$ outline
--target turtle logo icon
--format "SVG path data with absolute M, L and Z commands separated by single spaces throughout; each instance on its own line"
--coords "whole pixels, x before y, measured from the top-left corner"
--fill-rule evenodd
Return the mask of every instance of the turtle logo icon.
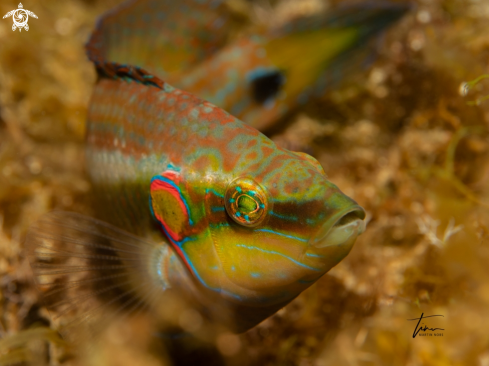
M 27 23 L 28 21 L 29 15 L 35 18 L 38 18 L 33 12 L 23 9 L 23 5 L 19 2 L 18 8 L 9 12 L 3 16 L 4 19 L 8 17 L 12 16 L 13 20 L 13 24 L 12 29 L 14 32 L 18 27 L 19 31 L 21 31 L 23 27 L 27 32 L 29 29 L 29 27 Z

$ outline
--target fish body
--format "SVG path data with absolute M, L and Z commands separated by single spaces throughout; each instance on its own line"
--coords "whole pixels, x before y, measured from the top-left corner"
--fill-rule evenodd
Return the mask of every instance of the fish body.
M 89 58 L 96 63 L 110 62 L 138 66 L 161 78 L 180 89 L 188 91 L 220 107 L 245 122 L 260 130 L 266 129 L 288 112 L 301 105 L 314 96 L 321 95 L 330 90 L 349 75 L 364 68 L 372 57 L 372 49 L 368 43 L 405 14 L 410 7 L 406 4 L 379 2 L 368 2 L 340 7 L 327 13 L 297 19 L 284 26 L 266 29 L 255 27 L 230 42 L 226 36 L 233 23 L 232 15 L 223 8 L 225 1 L 215 0 L 204 1 L 186 0 L 178 3 L 168 0 L 140 0 L 128 2 L 102 17 L 87 46 Z
M 319 163 L 310 155 L 281 149 L 253 126 L 238 119 L 233 114 L 269 121 L 278 117 L 312 84 L 317 73 L 325 72 L 316 60 L 309 60 L 291 69 L 297 48 L 303 53 L 324 42 L 320 59 L 339 65 L 337 56 L 366 39 L 358 24 L 370 24 L 370 36 L 385 28 L 385 8 L 369 12 L 337 12 L 335 17 L 304 20 L 309 37 L 303 38 L 304 27 L 300 20 L 281 31 L 240 39 L 226 46 L 224 37 L 211 32 L 228 21 L 219 11 L 219 1 L 183 1 L 177 9 L 167 1 L 130 1 L 102 18 L 86 49 L 99 75 L 89 106 L 86 145 L 87 170 L 93 183 L 94 208 L 101 221 L 76 214 L 50 213 L 29 231 L 26 244 L 31 263 L 49 308 L 60 314 L 81 311 L 81 320 L 92 318 L 94 309 L 116 308 L 115 313 L 129 313 L 147 308 L 155 314 L 169 303 L 167 294 L 180 294 L 209 319 L 239 332 L 249 329 L 287 304 L 344 258 L 365 228 L 363 209 L 327 179 Z M 179 82 L 186 90 L 172 86 L 164 77 L 171 80 L 179 63 L 192 72 Z M 283 86 L 285 104 L 268 100 L 266 91 L 270 84 Z M 198 32 L 191 37 L 178 21 L 180 12 L 187 12 Z M 224 109 L 190 92 L 196 91 L 229 106 Z M 221 79 L 205 77 L 211 69 L 224 75 Z M 170 41 L 168 27 L 183 32 Z M 163 28 L 154 28 L 166 15 L 170 21 Z M 259 97 L 262 106 L 255 110 L 250 99 Z M 289 68 L 286 85 L 280 68 Z M 333 37 L 324 41 L 324 25 Z M 177 49 L 179 44 L 193 49 L 190 53 Z M 166 57 L 166 49 L 177 48 Z
M 87 146 L 87 162 L 100 205 L 110 209 L 109 221 L 142 236 L 153 230 L 155 219 L 163 235 L 154 232 L 152 237 L 160 241 L 166 238 L 188 271 L 177 276 L 191 275 L 204 292 L 218 293 L 223 300 L 240 307 L 277 308 L 286 304 L 342 259 L 348 253 L 363 225 L 364 211 L 327 179 L 318 162 L 312 157 L 278 148 L 272 141 L 255 129 L 208 102 L 164 83 L 161 88 L 124 79 L 111 80 L 104 78 L 97 84 L 90 104 Z M 352 219 L 346 223 L 345 233 L 328 243 L 324 235 L 346 216 Z
M 93 183 L 97 214 L 110 224 L 68 214 L 53 213 L 31 229 L 26 243 L 33 268 L 43 291 L 51 300 L 61 300 L 47 305 L 56 312 L 62 304 L 61 314 L 81 307 L 87 315 L 94 306 L 87 305 L 95 296 L 102 308 L 118 304 L 118 311 L 131 311 L 133 304 L 156 309 L 165 307 L 164 294 L 171 290 L 183 295 L 212 320 L 236 331 L 249 329 L 285 305 L 345 257 L 364 228 L 364 210 L 327 179 L 319 163 L 308 154 L 291 152 L 278 147 L 264 135 L 220 108 L 189 93 L 175 88 L 140 68 L 107 62 L 99 67 L 100 77 L 89 105 L 87 133 L 87 169 Z M 77 294 L 77 290 L 89 292 L 84 295 Z

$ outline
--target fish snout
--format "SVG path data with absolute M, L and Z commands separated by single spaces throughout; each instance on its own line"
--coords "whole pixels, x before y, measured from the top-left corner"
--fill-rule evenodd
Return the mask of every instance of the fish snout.
M 316 248 L 323 248 L 348 244 L 352 245 L 358 236 L 365 231 L 366 225 L 364 220 L 366 215 L 364 209 L 357 205 L 344 210 L 336 215 L 330 220 L 328 220 L 313 238 L 309 240 L 310 245 Z

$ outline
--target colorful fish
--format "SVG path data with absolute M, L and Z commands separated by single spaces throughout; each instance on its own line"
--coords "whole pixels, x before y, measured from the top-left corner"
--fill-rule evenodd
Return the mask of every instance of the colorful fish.
M 26 246 L 33 270 L 48 307 L 58 315 L 80 313 L 78 320 L 89 321 L 98 309 L 107 314 L 152 311 L 156 318 L 172 293 L 182 296 L 207 318 L 239 332 L 250 329 L 288 303 L 344 258 L 365 228 L 363 208 L 328 181 L 320 164 L 312 156 L 279 148 L 267 137 L 220 108 L 188 92 L 175 88 L 157 76 L 156 71 L 167 77 L 171 74 L 159 69 L 166 50 L 176 44 L 195 46 L 194 53 L 178 52 L 169 54 L 169 64 L 180 63 L 189 67 L 213 55 L 222 41 L 209 35 L 209 25 L 221 24 L 223 20 L 197 16 L 197 9 L 208 9 L 209 1 L 182 1 L 178 11 L 167 2 L 133 1 L 103 18 L 89 44 L 89 54 L 100 76 L 89 105 L 87 133 L 87 169 L 92 181 L 96 213 L 103 221 L 72 213 L 56 212 L 47 215 L 31 228 L 27 237 Z M 167 40 L 167 28 L 143 27 L 140 33 L 120 25 L 123 13 L 128 23 L 143 24 L 165 19 L 177 29 L 181 27 L 176 13 L 191 10 L 195 27 L 204 31 L 172 41 Z M 140 53 L 122 63 L 113 61 L 119 49 L 106 48 L 104 43 L 125 44 L 129 50 L 144 38 L 150 34 L 149 43 L 169 42 L 164 48 L 155 47 L 154 63 L 146 65 L 148 44 L 142 44 Z M 141 64 L 154 69 L 148 72 Z
M 89 58 L 99 66 L 107 61 L 137 66 L 181 89 L 192 93 L 220 107 L 245 122 L 260 130 L 267 128 L 286 113 L 305 102 L 312 96 L 321 95 L 356 70 L 363 69 L 372 57 L 372 49 L 368 47 L 368 41 L 381 33 L 406 13 L 410 5 L 380 1 L 347 5 L 324 14 L 297 19 L 281 27 L 265 29 L 255 27 L 231 42 L 228 41 L 229 28 L 233 26 L 232 14 L 224 8 L 225 0 L 140 0 L 128 2 L 104 15 L 101 19 L 87 46 Z
M 43 292 L 60 303 L 51 305 L 63 314 L 100 295 L 109 305 L 122 301 L 139 304 L 145 303 L 145 299 L 171 288 L 192 297 L 207 314 L 222 309 L 211 317 L 238 331 L 249 329 L 285 305 L 345 257 L 364 228 L 364 210 L 327 180 L 319 163 L 311 156 L 282 149 L 262 134 L 221 109 L 186 92 L 177 89 L 140 69 L 107 63 L 98 72 L 109 72 L 110 77 L 102 76 L 95 87 L 88 114 L 87 165 L 94 187 L 98 211 L 112 224 L 145 238 L 149 242 L 96 221 L 72 214 L 52 213 L 31 229 L 27 241 L 31 261 Z M 91 289 L 88 295 L 76 294 L 87 287 Z M 165 306 L 157 302 L 154 306 Z

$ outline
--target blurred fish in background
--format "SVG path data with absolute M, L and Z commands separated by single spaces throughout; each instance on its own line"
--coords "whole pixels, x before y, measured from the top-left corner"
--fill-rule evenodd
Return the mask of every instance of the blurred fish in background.
M 226 2 L 221 0 L 198 1 L 194 0 L 174 1 L 143 0 L 139 1 L 129 1 L 102 16 L 87 46 L 89 58 L 99 65 L 106 61 L 141 67 L 156 76 L 183 90 L 188 91 L 222 108 L 243 121 L 260 130 L 267 129 L 288 112 L 307 102 L 312 97 L 321 95 L 337 86 L 342 80 L 363 69 L 372 61 L 374 49 L 371 41 L 402 17 L 410 8 L 410 4 L 381 1 L 370 1 L 340 6 L 319 14 L 297 17 L 286 24 L 275 26 L 255 25 L 242 30 L 238 36 L 231 40 L 229 36 L 236 27 L 236 15 L 226 9 Z

